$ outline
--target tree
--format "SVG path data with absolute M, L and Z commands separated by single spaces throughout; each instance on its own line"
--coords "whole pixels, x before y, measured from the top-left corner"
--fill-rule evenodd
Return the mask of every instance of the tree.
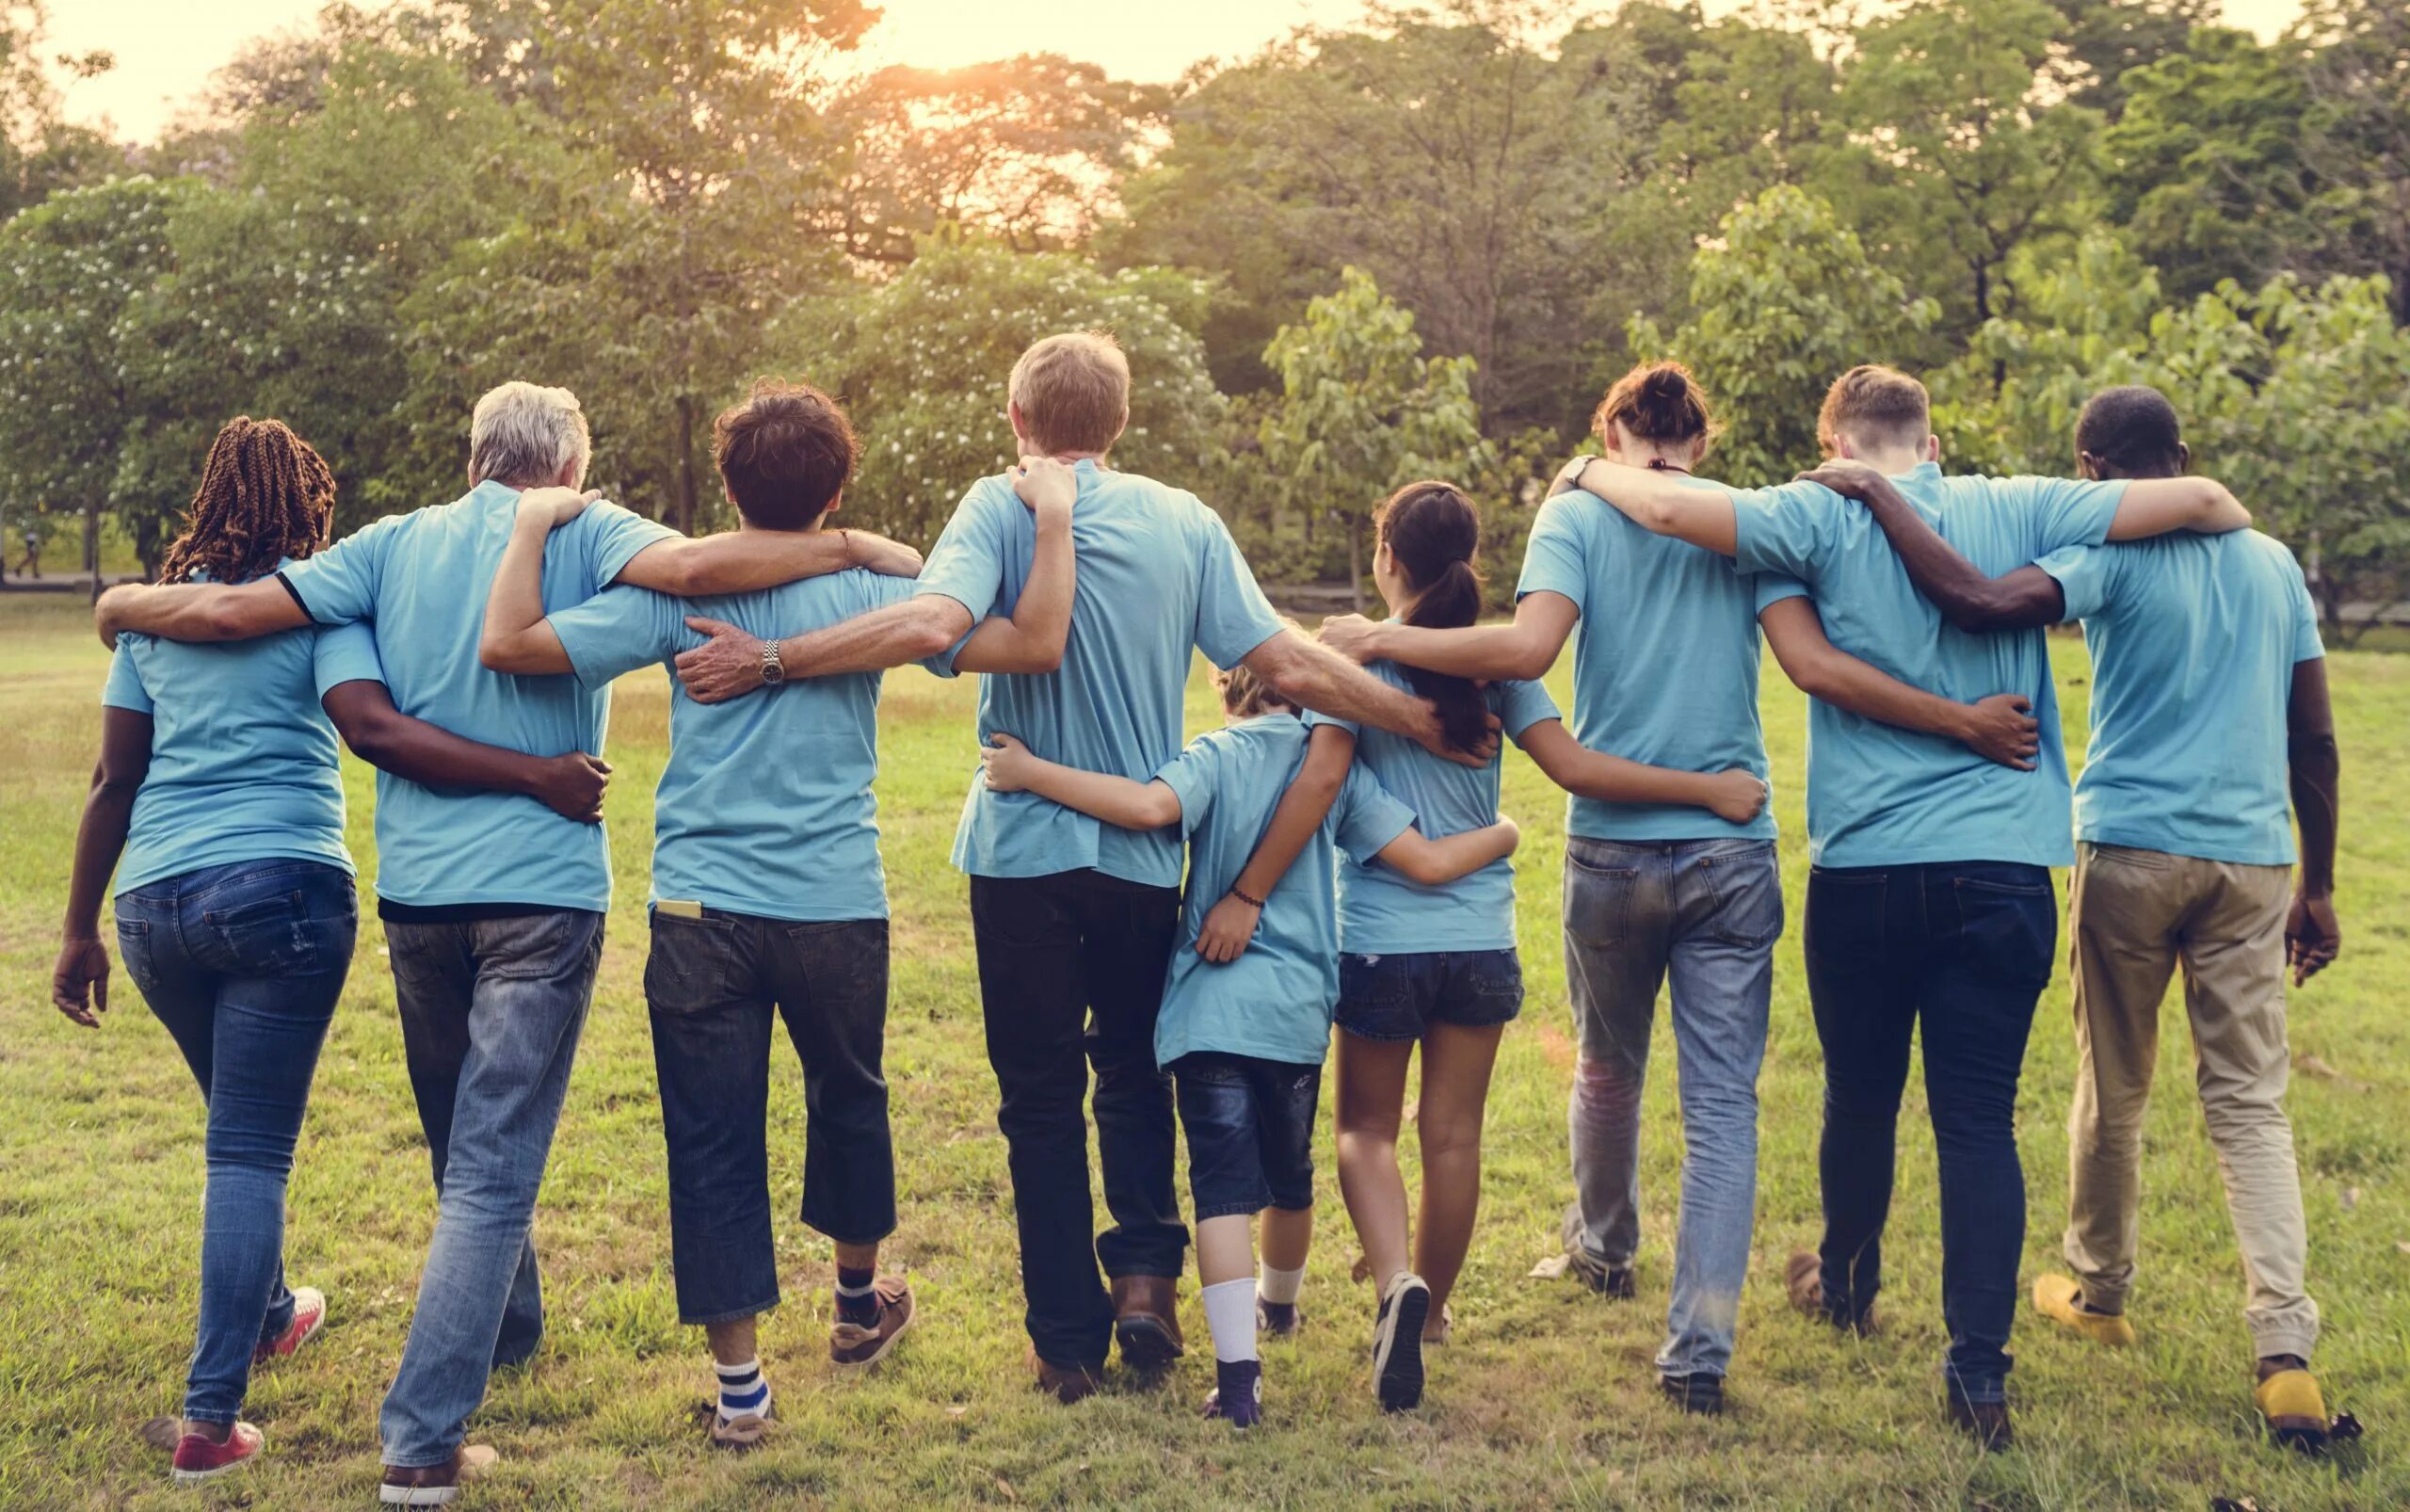
M 1720 245 L 1703 249 L 1693 264 L 1688 303 L 1694 314 L 1667 340 L 1647 317 L 1635 317 L 1630 341 L 1636 353 L 1671 357 L 1689 365 L 1704 385 L 1727 430 L 1714 461 L 1718 475 L 1737 484 L 1755 485 L 1786 479 L 1818 460 L 1814 418 L 1830 380 L 1857 362 L 1899 361 L 1938 314 L 1931 298 L 1911 298 L 1900 279 L 1874 266 L 1856 233 L 1841 226 L 1829 204 L 1796 187 L 1780 185 L 1724 219 Z
M 113 56 L 104 51 L 44 57 L 43 51 L 49 20 L 46 0 L 0 0 L 0 220 L 64 187 L 97 182 L 124 165 L 124 153 L 102 133 L 64 122 L 49 67 L 54 64 L 72 77 L 89 78 L 114 68 Z
M 2219 0 L 2049 0 L 2063 19 L 2064 47 L 2075 75 L 2073 103 L 2100 111 L 2113 121 L 2120 118 L 2129 101 L 2129 72 L 2182 54 L 2197 44 L 2199 29 L 2216 27 L 2224 8 Z
M 1358 611 L 1363 607 L 1364 528 L 1375 505 L 1403 483 L 1435 475 L 1461 482 L 1487 459 L 1471 387 L 1473 362 L 1467 357 L 1422 359 L 1414 316 L 1385 297 L 1369 274 L 1349 266 L 1337 292 L 1310 301 L 1303 323 L 1282 327 L 1265 352 L 1265 362 L 1281 376 L 1281 395 L 1259 431 L 1266 478 L 1277 491 L 1272 542 L 1285 560 L 1311 542 L 1312 523 L 1328 519 L 1343 523 L 1347 571 Z
M 796 301 L 771 331 L 763 361 L 791 378 L 808 379 L 841 396 L 864 444 L 860 468 L 846 495 L 848 519 L 924 544 L 933 539 L 972 481 L 1009 466 L 1017 451 L 1005 414 L 1010 367 L 1027 346 L 1046 335 L 1075 330 L 1105 330 L 1118 337 L 1133 375 L 1130 424 L 1114 451 L 1114 465 L 1188 486 L 1210 498 L 1226 475 L 1226 402 L 1210 381 L 1195 326 L 1201 318 L 1206 292 L 1192 279 L 1152 268 L 1106 274 L 1066 253 L 1023 253 L 956 232 L 924 239 L 918 256 L 893 278 L 838 298 Z
M 2397 322 L 2410 323 L 2410 10 L 2396 0 L 2309 0 L 2286 43 L 2298 51 L 2312 100 L 2303 128 L 2303 157 L 2319 183 L 2310 217 L 2325 230 L 2319 248 L 2292 265 L 2297 270 L 2386 277 Z

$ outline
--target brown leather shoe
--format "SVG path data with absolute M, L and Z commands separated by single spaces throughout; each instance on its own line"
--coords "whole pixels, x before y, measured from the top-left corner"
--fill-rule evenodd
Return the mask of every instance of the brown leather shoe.
M 1063 1405 L 1073 1405 L 1092 1395 L 1100 1389 L 1101 1366 L 1060 1366 L 1041 1359 L 1031 1346 L 1027 1358 L 1034 1373 L 1036 1389 L 1053 1397 Z
M 498 1452 L 486 1445 L 464 1445 L 444 1464 L 422 1467 L 385 1467 L 379 1488 L 379 1500 L 382 1504 L 405 1506 L 433 1506 L 452 1504 L 461 1497 L 461 1483 L 480 1475 L 498 1462 Z
M 841 1319 L 832 1325 L 830 1343 L 831 1362 L 848 1370 L 865 1369 L 882 1359 L 915 1319 L 914 1301 L 908 1284 L 901 1278 L 882 1278 L 875 1282 L 874 1293 L 876 1305 L 876 1322 L 864 1326 Z
M 1828 1305 L 1821 1278 L 1821 1262 L 1816 1252 L 1803 1248 L 1792 1250 L 1786 1261 L 1786 1293 L 1793 1309 L 1840 1330 L 1867 1337 L 1879 1331 L 1878 1312 L 1872 1303 L 1855 1320 L 1844 1316 Z
M 1116 1314 L 1115 1334 L 1124 1363 L 1140 1370 L 1161 1370 L 1180 1359 L 1184 1354 L 1184 1343 L 1177 1317 L 1177 1282 L 1171 1278 L 1133 1276 L 1113 1279 L 1110 1291 Z
M 1984 1449 L 1990 1452 L 2004 1452 L 2014 1445 L 2014 1435 L 2010 1411 L 2005 1403 L 1969 1403 L 1952 1394 L 1947 1400 L 1948 1416 L 1952 1424 L 1970 1437 Z

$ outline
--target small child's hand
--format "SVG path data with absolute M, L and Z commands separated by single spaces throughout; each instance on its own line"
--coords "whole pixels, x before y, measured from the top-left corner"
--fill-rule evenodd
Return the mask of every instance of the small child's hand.
M 1247 948 L 1261 917 L 1261 909 L 1231 893 L 1218 901 L 1206 916 L 1194 949 L 1206 962 L 1218 965 L 1232 962 Z
M 1746 769 L 1734 768 L 1710 778 L 1713 796 L 1708 807 L 1716 815 L 1733 824 L 1751 823 L 1763 809 L 1769 791 L 1767 783 Z
M 1000 792 L 1025 791 L 1029 766 L 1035 759 L 1024 745 L 1009 734 L 998 732 L 991 736 L 992 745 L 980 750 L 985 780 L 989 789 Z

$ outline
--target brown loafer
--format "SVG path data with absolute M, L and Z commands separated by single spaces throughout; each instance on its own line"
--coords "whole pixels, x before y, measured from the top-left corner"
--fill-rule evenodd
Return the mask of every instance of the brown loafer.
M 485 1445 L 463 1445 L 443 1464 L 421 1467 L 385 1466 L 379 1488 L 379 1500 L 382 1504 L 404 1506 L 436 1506 L 455 1504 L 462 1495 L 461 1483 L 480 1475 L 498 1461 L 498 1452 Z
M 1177 1282 L 1169 1278 L 1133 1276 L 1113 1279 L 1110 1291 L 1116 1314 L 1115 1336 L 1125 1363 L 1139 1370 L 1160 1370 L 1180 1359 L 1184 1352 L 1184 1343 L 1177 1317 Z
M 1027 1358 L 1034 1374 L 1036 1388 L 1067 1406 L 1075 1404 L 1094 1394 L 1101 1387 L 1101 1365 L 1060 1366 L 1037 1357 L 1033 1345 Z

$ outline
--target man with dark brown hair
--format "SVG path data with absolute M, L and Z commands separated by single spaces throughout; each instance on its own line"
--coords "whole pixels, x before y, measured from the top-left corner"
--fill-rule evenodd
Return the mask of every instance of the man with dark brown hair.
M 879 1244 L 895 1227 L 893 1164 L 882 1060 L 889 969 L 888 914 L 874 797 L 879 673 L 804 680 L 741 703 L 708 705 L 673 694 L 670 755 L 657 790 L 650 960 L 645 977 L 669 1161 L 673 1260 L 682 1321 L 706 1328 L 718 1379 L 712 1444 L 749 1449 L 766 1433 L 771 1393 L 759 1363 L 755 1318 L 780 1299 L 767 1186 L 766 1097 L 773 1023 L 782 1016 L 806 1074 L 807 1136 L 802 1220 L 833 1241 L 837 1269 L 830 1355 L 839 1367 L 866 1367 L 883 1358 L 913 1318 L 913 1297 L 902 1279 L 876 1276 Z M 479 655 L 490 669 L 524 674 L 570 673 L 595 689 L 641 666 L 663 663 L 732 624 L 765 633 L 830 624 L 913 596 L 914 580 L 855 570 L 692 603 L 638 588 L 618 588 L 545 618 L 539 578 L 549 516 L 524 511 L 493 584 Z M 817 532 L 837 508 L 857 459 L 856 435 L 835 400 L 810 385 L 765 382 L 715 422 L 715 455 L 744 539 Z M 1018 477 L 1036 514 L 1036 565 L 1014 619 L 990 619 L 938 673 L 1039 665 L 1060 655 L 1072 591 L 1068 471 L 1043 467 Z

